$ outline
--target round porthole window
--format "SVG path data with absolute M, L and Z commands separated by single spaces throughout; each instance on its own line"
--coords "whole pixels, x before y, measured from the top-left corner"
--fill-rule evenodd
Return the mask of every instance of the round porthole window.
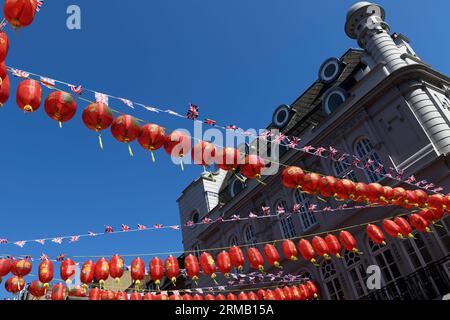
M 336 58 L 331 58 L 327 60 L 321 65 L 319 72 L 319 78 L 321 82 L 326 83 L 330 83 L 334 81 L 338 78 L 341 73 L 341 62 Z
M 287 105 L 280 105 L 275 111 L 273 115 L 272 122 L 275 127 L 279 129 L 283 128 L 284 127 L 289 123 L 291 116 L 291 108 Z
M 323 109 L 326 114 L 330 114 L 332 113 L 337 109 L 346 101 L 347 97 L 347 92 L 341 88 L 332 88 L 324 94 L 323 105 Z

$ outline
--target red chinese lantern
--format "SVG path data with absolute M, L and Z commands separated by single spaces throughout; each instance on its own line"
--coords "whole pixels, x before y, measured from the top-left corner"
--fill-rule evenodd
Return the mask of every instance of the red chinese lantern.
M 387 219 L 383 221 L 382 226 L 383 229 L 386 233 L 392 237 L 402 239 L 403 237 L 402 230 L 394 221 Z
M 41 104 L 42 94 L 42 89 L 40 85 L 37 81 L 28 79 L 22 81 L 18 86 L 16 94 L 16 101 L 20 109 L 30 113 L 35 111 L 39 108 Z
M 32 269 L 32 265 L 30 260 L 28 259 L 23 259 L 21 260 L 15 260 L 12 262 L 11 271 L 12 274 L 20 278 L 22 278 L 26 276 L 30 273 Z
M 235 294 L 231 293 L 230 292 L 227 296 L 227 300 L 231 301 L 235 301 L 238 300 L 237 296 Z
M 418 214 L 430 223 L 434 223 L 433 224 L 437 221 L 442 219 L 444 214 L 444 210 L 443 209 L 439 209 L 430 208 L 422 210 L 421 210 Z
M 110 301 L 117 300 L 117 298 L 118 292 L 117 294 L 114 292 L 110 290 L 103 290 L 101 296 L 101 300 Z
M 183 300 L 181 296 L 182 295 L 176 294 L 174 294 L 170 296 L 169 300 L 176 301 L 178 301 Z
M 110 276 L 114 279 L 116 283 L 120 283 L 120 279 L 123 275 L 124 271 L 124 261 L 122 257 L 116 254 L 117 255 L 112 256 L 109 262 L 109 272 Z
M 303 181 L 304 173 L 302 169 L 298 167 L 292 166 L 290 166 L 283 170 L 283 171 L 281 176 L 283 185 L 287 188 L 293 189 L 302 187 L 301 186 Z
M 120 291 L 115 294 L 115 300 L 126 301 L 130 300 L 128 299 L 128 295 L 127 293 L 123 291 Z M 113 300 L 112 298 L 111 300 Z
M 39 299 L 45 295 L 47 288 L 41 281 L 37 280 L 34 280 L 30 285 L 28 289 L 31 294 L 35 299 Z
M 8 279 L 5 283 L 5 289 L 9 292 L 14 294 L 15 295 L 19 292 L 23 290 L 25 287 L 25 282 L 23 278 L 21 277 L 15 276 L 13 277 Z
M 109 266 L 108 262 L 105 258 L 101 258 L 96 262 L 94 270 L 94 278 L 99 282 L 100 286 L 100 288 L 104 288 L 105 281 L 109 276 Z
M 228 277 L 231 270 L 233 266 L 232 265 L 230 255 L 225 251 L 223 251 L 219 253 L 217 257 L 217 263 L 219 271 L 226 277 Z
M 99 144 L 101 149 L 103 149 L 103 144 L 101 136 L 101 131 L 102 131 L 110 127 L 114 120 L 114 115 L 112 111 L 106 104 L 102 103 L 92 103 L 84 109 L 82 115 L 82 119 L 86 127 L 91 130 L 96 131 L 98 134 Z
M 366 197 L 367 191 L 367 184 L 360 182 L 359 182 L 355 184 L 355 197 L 353 200 L 357 202 L 365 202 L 367 199 L 367 195 Z
M 142 147 L 150 152 L 153 163 L 157 160 L 155 160 L 154 152 L 164 146 L 166 139 L 165 130 L 158 125 L 154 124 L 147 124 L 142 127 L 141 133 L 138 138 L 138 142 Z
M 242 292 L 240 293 L 239 293 L 237 298 L 242 301 L 249 300 L 248 297 L 248 295 L 246 293 Z
M 74 286 L 68 289 L 68 296 L 71 297 L 83 297 L 85 296 L 84 291 L 85 291 L 81 286 L 77 285 Z
M 184 294 L 182 297 L 184 301 L 192 301 L 193 299 L 193 297 L 192 296 L 188 294 Z
M 372 224 L 369 224 L 366 229 L 366 232 L 369 237 L 374 243 L 378 245 L 383 244 L 381 245 L 386 245 L 384 234 L 382 232 L 378 227 Z
M 316 236 L 312 239 L 312 245 L 314 249 L 318 256 L 322 257 L 326 259 L 330 259 L 330 255 L 329 257 L 330 252 L 329 248 L 326 242 L 322 237 Z
M 446 200 L 444 196 L 440 194 L 432 194 L 432 195 L 428 197 L 427 204 L 428 207 L 439 210 L 443 210 L 447 209 Z
M 133 156 L 133 152 L 129 143 L 137 139 L 141 131 L 141 128 L 137 119 L 132 116 L 128 115 L 122 115 L 113 120 L 111 127 L 111 132 L 115 139 L 123 143 L 127 143 L 130 156 Z
M 282 288 L 284 295 L 287 301 L 288 300 L 294 300 L 293 293 L 290 287 L 286 286 Z
M 196 285 L 199 279 L 200 270 L 199 263 L 197 257 L 191 254 L 189 254 L 185 259 L 185 266 L 188 277 L 189 277 L 194 281 Z
M 101 300 L 101 290 L 98 288 L 94 288 L 89 291 L 89 300 Z
M 394 221 L 399 227 L 401 231 L 402 236 L 405 237 L 414 238 L 414 236 L 412 233 L 412 228 L 411 226 L 405 218 L 401 217 L 396 217 L 394 220 Z
M 181 169 L 184 170 L 184 166 L 182 158 L 191 150 L 191 138 L 186 133 L 179 131 L 173 131 L 166 139 L 164 146 L 165 151 L 173 158 L 180 158 Z
M 229 253 L 232 265 L 239 271 L 243 270 L 244 262 L 245 264 L 244 255 L 240 247 L 234 246 L 233 247 L 229 249 L 228 253 Z
M 135 283 L 135 289 L 138 290 L 142 281 L 144 280 L 146 271 L 145 268 L 145 263 L 141 258 L 137 257 L 138 258 L 133 259 L 131 263 L 131 269 L 130 274 L 131 272 L 131 277 Z
M 66 299 L 66 287 L 61 283 L 57 283 L 59 284 L 54 285 L 52 289 L 51 300 L 61 301 Z
M 198 294 L 196 294 L 193 296 L 193 300 L 197 301 L 201 301 L 204 300 L 202 296 Z
M 406 191 L 405 189 L 400 187 L 395 187 L 397 188 L 393 188 L 392 192 L 391 203 L 395 205 L 402 205 L 406 197 Z
M 175 257 L 171 256 L 169 256 L 165 261 L 165 271 L 166 275 L 172 282 L 175 287 L 176 284 L 176 280 L 179 275 L 180 271 L 178 261 Z
M 87 260 L 82 266 L 80 274 L 80 280 L 83 284 L 83 287 L 86 291 L 88 286 L 93 280 L 94 278 L 95 265 L 93 261 L 91 260 Z
M 409 217 L 409 221 L 412 226 L 420 232 L 431 232 L 431 230 L 429 227 L 429 222 L 421 216 L 417 214 L 413 214 Z
M 212 301 L 215 300 L 215 296 L 211 294 L 206 294 L 204 298 L 204 300 Z
M 388 186 L 383 186 L 384 194 L 383 199 L 382 199 L 386 204 L 391 203 L 395 196 L 393 187 Z
M 11 25 L 15 29 L 25 27 L 29 25 L 33 22 L 38 6 L 38 0 L 5 0 L 4 5 L 4 14 L 5 18 Z
M 298 247 L 301 254 L 304 259 L 316 265 L 317 265 L 317 262 L 315 258 L 315 252 L 312 245 L 311 244 L 308 240 L 302 239 L 299 242 Z
M 340 251 L 341 253 L 341 245 L 337 237 L 331 234 L 330 234 L 325 237 L 325 241 L 328 247 L 330 253 L 334 255 L 338 258 L 341 258 Z
M 276 298 L 273 291 L 269 289 L 265 291 L 264 296 L 264 300 L 276 300 Z
M 8 75 L 5 62 L 4 61 L 0 61 L 0 87 L 2 83 L 2 82 L 7 76 Z M 1 41 L 1 32 L 0 34 L 0 43 Z
M 10 83 L 9 76 L 5 76 L 7 77 L 3 78 L 2 83 L 0 86 L 0 108 L 3 107 L 3 106 L 9 98 L 10 96 Z
M 319 183 L 322 177 L 322 176 L 316 173 L 308 173 L 304 175 L 303 179 L 302 190 L 305 192 L 309 194 L 317 194 L 319 191 Z
M 226 298 L 223 294 L 218 294 L 215 298 L 215 300 L 219 301 L 223 301 L 227 299 Z
M 216 280 L 215 280 L 217 276 L 215 272 L 217 268 L 214 260 L 211 254 L 207 253 L 208 252 L 203 252 L 200 257 L 200 265 L 203 271 L 203 273 L 211 277 L 213 281 L 217 284 Z
M 381 197 L 384 196 L 384 191 L 383 186 L 378 183 L 371 183 L 367 185 L 366 196 L 369 202 L 375 203 L 379 203 L 381 201 Z
M 130 300 L 143 300 L 142 294 L 138 292 L 134 292 L 130 294 Z
M 6 33 L 2 31 L 0 31 L 0 62 L 2 62 L 3 63 L 6 58 L 8 54 L 9 48 L 9 40 Z M 2 75 L 2 79 L 4 78 Z
M 153 297 L 154 299 L 154 295 L 150 293 L 146 293 L 143 297 L 143 300 L 154 300 Z
M 205 167 L 209 166 L 214 162 L 216 154 L 216 149 L 214 145 L 212 143 L 204 141 L 200 141 L 192 148 L 191 155 L 193 162 L 197 165 L 201 165 Z
M 75 275 L 76 271 L 76 264 L 73 260 L 69 259 L 65 259 L 67 260 L 62 261 L 60 268 L 60 273 L 61 279 L 67 283 L 67 284 L 71 283 L 72 280 Z
M 429 198 L 427 193 L 423 190 L 421 189 L 417 189 L 412 192 L 414 192 L 416 197 L 416 201 L 415 205 L 418 207 L 424 207 L 426 204 Z
M 340 179 L 342 180 L 338 180 L 334 186 L 335 192 L 335 197 L 338 199 L 343 200 L 354 199 L 355 197 L 356 190 L 356 186 L 354 182 L 348 179 Z
M 256 155 L 248 155 L 245 159 L 244 164 L 241 164 L 240 168 L 241 170 L 241 174 L 245 177 L 249 179 L 257 179 L 257 180 L 261 179 L 261 175 L 262 171 L 265 167 L 265 163 L 263 159 L 260 157 Z
M 334 197 L 336 193 L 335 189 L 336 185 L 339 180 L 332 176 L 324 176 L 326 177 L 321 177 L 321 178 L 318 184 L 318 188 L 320 193 L 323 197 Z
M 247 293 L 248 300 L 254 301 L 261 300 L 258 297 L 258 295 L 252 291 L 248 292 L 250 293 Z
M 3 277 L 9 274 L 11 270 L 13 260 L 9 258 L 0 258 L 0 284 L 1 282 Z
M 264 254 L 268 263 L 278 268 L 281 268 L 280 261 L 280 257 L 278 252 L 275 246 L 271 244 L 266 244 L 264 247 Z
M 345 231 L 341 231 L 339 235 L 339 240 L 342 245 L 347 251 L 351 251 L 357 253 L 360 251 L 357 248 L 356 241 L 352 234 L 350 232 L 343 230 Z
M 157 294 L 157 299 L 154 300 L 159 300 L 164 301 L 169 300 L 169 296 L 166 294 L 159 294 L 158 296 Z
M 249 261 L 252 268 L 259 270 L 260 272 L 264 272 L 263 262 L 263 258 L 260 252 L 257 248 L 249 248 L 247 252 L 247 257 Z
M 228 147 L 216 151 L 216 162 L 218 167 L 223 170 L 228 171 L 235 171 L 239 166 L 240 161 L 241 159 L 240 151 L 234 148 Z
M 43 259 L 39 265 L 38 272 L 39 281 L 43 284 L 45 288 L 49 288 L 49 283 L 53 280 L 54 276 L 54 267 L 53 262 L 47 259 Z
M 293 297 L 293 300 L 297 300 L 296 301 L 300 300 L 301 296 L 300 297 L 300 292 L 298 288 L 299 287 L 294 286 L 292 287 L 291 288 L 292 293 Z
M 59 126 L 62 127 L 62 123 L 71 120 L 74 116 L 77 110 L 77 105 L 74 99 L 69 93 L 61 91 L 54 91 L 48 95 L 45 101 L 44 108 L 48 116 L 59 123 Z
M 320 293 L 319 289 L 315 283 L 311 281 L 308 281 L 306 284 L 306 285 L 309 290 L 309 291 L 313 298 L 317 299 L 319 297 L 319 293 Z
M 275 300 L 282 301 L 286 300 L 286 297 L 284 293 L 283 289 L 279 288 L 275 288 L 277 289 L 273 290 L 274 296 L 275 296 Z
M 150 262 L 149 270 L 150 272 L 150 277 L 153 282 L 154 280 L 155 285 L 159 291 L 159 286 L 164 275 L 165 269 L 164 271 L 164 266 L 162 261 L 160 258 L 154 257 Z
M 296 247 L 293 241 L 289 240 L 284 240 L 281 247 L 282 249 L 282 251 L 286 259 L 294 261 L 298 260 L 297 255 L 298 257 L 298 252 Z

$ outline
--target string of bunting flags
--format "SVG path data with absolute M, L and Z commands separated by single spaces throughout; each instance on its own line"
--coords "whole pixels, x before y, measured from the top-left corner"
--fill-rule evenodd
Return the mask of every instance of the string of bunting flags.
M 34 73 L 7 66 L 7 69 L 13 76 L 26 79 L 34 79 L 38 81 L 47 88 L 54 90 L 60 90 L 55 86 L 60 83 L 72 91 L 76 96 L 81 97 L 84 93 L 89 92 L 97 103 L 109 104 L 110 100 L 120 101 L 124 105 L 131 109 L 135 109 L 136 105 L 150 112 L 166 114 L 179 118 L 183 118 L 199 122 L 225 130 L 232 130 L 245 136 L 254 138 L 267 140 L 289 149 L 300 151 L 306 154 L 330 160 L 336 162 L 388 178 L 435 193 L 440 193 L 444 189 L 436 185 L 425 180 L 418 181 L 414 175 L 405 178 L 404 170 L 391 167 L 387 168 L 378 161 L 370 158 L 364 161 L 355 155 L 340 151 L 331 146 L 327 148 L 308 145 L 301 146 L 301 138 L 292 136 L 288 137 L 281 132 L 275 137 L 268 129 L 259 135 L 244 130 L 235 125 L 221 125 L 216 121 L 209 118 L 202 120 L 198 120 L 199 116 L 199 106 L 190 103 L 186 116 L 173 110 L 144 104 L 131 100 L 100 92 L 86 88 L 81 85 L 76 85 L 63 81 L 54 79 Z M 83 99 L 89 102 L 90 100 Z
M 0 245 L 12 244 L 22 248 L 29 243 L 37 243 L 43 245 L 50 243 L 60 245 L 68 241 L 69 244 L 77 242 L 84 238 L 93 238 L 106 235 L 158 230 L 171 230 L 178 231 L 184 228 L 193 228 L 197 226 L 223 223 L 251 221 L 261 221 L 264 219 L 270 219 L 284 217 L 299 214 L 306 211 L 312 214 L 339 212 L 345 212 L 369 208 L 382 207 L 379 205 L 362 205 L 350 206 L 345 203 L 335 208 L 328 206 L 322 209 L 317 209 L 317 204 L 311 204 L 307 207 L 295 204 L 289 212 L 283 206 L 277 206 L 275 214 L 271 214 L 271 208 L 266 206 L 261 207 L 261 214 L 259 215 L 252 210 L 247 217 L 241 216 L 236 214 L 227 219 L 220 217 L 214 220 L 208 217 L 203 218 L 202 220 L 196 223 L 191 220 L 182 225 L 175 225 L 165 226 L 158 223 L 150 227 L 140 224 L 133 228 L 123 223 L 117 231 L 113 226 L 106 225 L 103 232 L 95 232 L 89 231 L 84 234 L 56 237 L 51 237 L 28 240 L 10 241 L 5 238 L 0 238 Z

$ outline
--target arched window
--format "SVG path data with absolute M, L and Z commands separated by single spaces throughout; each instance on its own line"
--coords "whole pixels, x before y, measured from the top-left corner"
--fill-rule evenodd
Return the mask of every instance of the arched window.
M 380 180 L 382 176 L 374 172 L 377 167 L 377 163 L 380 163 L 380 158 L 374 149 L 372 144 L 368 138 L 360 138 L 355 145 L 355 149 L 358 156 L 364 165 L 370 160 L 374 162 L 369 166 L 369 170 L 365 170 L 365 173 L 368 179 L 368 181 L 372 183 Z
M 444 219 L 442 219 L 440 223 L 442 224 L 443 228 L 433 226 L 433 228 L 435 232 L 439 237 L 442 244 L 443 249 L 447 251 L 445 252 L 450 252 L 450 216 L 447 215 Z
M 401 275 L 399 268 L 395 259 L 389 247 L 388 246 L 378 245 L 368 239 L 368 244 L 371 251 L 376 265 L 381 269 L 382 277 L 386 286 L 391 283 L 394 283 Z M 386 293 L 389 299 L 394 299 L 400 296 L 402 291 L 395 285 L 389 287 L 389 289 Z
M 191 214 L 190 218 L 192 222 L 196 223 L 195 224 L 199 223 L 200 218 L 199 214 L 197 210 L 194 210 Z
M 238 244 L 238 240 L 236 236 L 232 236 L 229 241 L 229 245 L 230 247 L 237 246 Z
M 254 246 L 256 242 L 256 239 L 254 229 L 252 225 L 249 225 L 245 227 L 244 231 L 244 235 L 245 243 Z
M 284 239 L 285 238 L 292 238 L 296 236 L 296 232 L 295 227 L 293 223 L 292 217 L 288 210 L 286 202 L 282 200 L 280 200 L 275 204 L 275 208 L 274 209 L 276 213 L 279 207 L 284 208 L 285 214 L 281 215 L 280 218 L 280 223 Z
M 317 221 L 314 213 L 309 210 L 308 210 L 311 204 L 310 200 L 308 199 L 304 193 L 297 189 L 294 192 L 294 203 L 299 205 L 301 206 L 300 211 L 300 216 L 302 224 L 304 231 L 308 230 L 309 229 L 313 226 L 317 224 Z
M 323 260 L 321 267 L 321 271 L 322 279 L 327 290 L 331 300 L 340 300 L 344 299 L 343 289 L 334 265 L 332 260 Z
M 414 232 L 414 239 L 406 239 L 401 242 L 407 254 L 411 264 L 414 270 L 425 266 L 432 261 L 431 255 L 421 234 L 417 232 Z
M 353 169 L 352 166 L 347 163 L 337 161 L 332 163 L 334 173 L 336 177 L 348 179 L 352 181 L 357 182 L 357 178 Z
M 359 298 L 368 294 L 369 293 L 367 289 L 366 282 L 367 275 L 365 266 L 362 262 L 359 254 L 352 251 L 345 251 L 343 258 L 344 258 L 345 266 L 350 277 L 352 287 L 356 298 Z

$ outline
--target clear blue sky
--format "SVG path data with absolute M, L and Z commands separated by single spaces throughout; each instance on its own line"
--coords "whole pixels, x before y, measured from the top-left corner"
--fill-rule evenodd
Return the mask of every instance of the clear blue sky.
M 143 1 L 103 0 L 89 1 L 47 0 L 33 25 L 15 34 L 11 28 L 7 29 L 11 44 L 7 64 L 148 104 L 166 106 L 184 114 L 190 101 L 200 106 L 201 116 L 207 116 L 226 124 L 233 123 L 245 128 L 258 128 L 267 126 L 276 105 L 290 103 L 316 79 L 318 67 L 327 58 L 341 55 L 350 47 L 356 47 L 356 43 L 345 36 L 344 29 L 345 14 L 353 1 L 263 1 L 159 0 Z M 99 151 L 95 134 L 84 127 L 81 120 L 81 111 L 86 105 L 81 103 L 76 118 L 60 130 L 55 122 L 49 119 L 42 108 L 36 114 L 24 115 L 14 103 L 17 80 L 13 78 L 11 98 L 0 111 L 0 237 L 16 240 L 66 235 L 102 230 L 105 223 L 113 226 L 162 223 L 166 225 L 179 223 L 176 200 L 185 186 L 201 172 L 200 168 L 191 166 L 183 173 L 172 164 L 164 152 L 157 152 L 157 164 L 152 164 L 147 153 L 134 144 L 135 158 L 130 158 L 125 146 L 113 140 L 109 133 L 104 135 L 105 152 Z M 443 32 L 448 28 L 448 13 L 450 5 L 446 0 L 436 0 L 423 5 L 422 1 L 379 1 L 387 10 L 387 19 L 393 31 L 407 35 L 418 54 L 436 69 L 446 74 L 450 74 L 450 43 Z M 181 233 L 168 231 L 152 232 L 85 239 L 76 244 L 54 245 L 29 244 L 23 249 L 10 245 L 0 247 L 0 253 L 39 255 L 43 252 L 53 256 L 63 252 L 72 255 L 107 255 L 117 253 L 142 253 L 181 250 Z M 184 127 L 192 130 L 192 123 L 165 115 L 158 115 L 136 109 L 135 115 L 170 128 Z M 81 6 L 82 14 L 82 31 L 69 31 L 66 27 L 66 7 L 74 2 Z M 112 107 L 126 111 L 123 105 L 116 103 Z

